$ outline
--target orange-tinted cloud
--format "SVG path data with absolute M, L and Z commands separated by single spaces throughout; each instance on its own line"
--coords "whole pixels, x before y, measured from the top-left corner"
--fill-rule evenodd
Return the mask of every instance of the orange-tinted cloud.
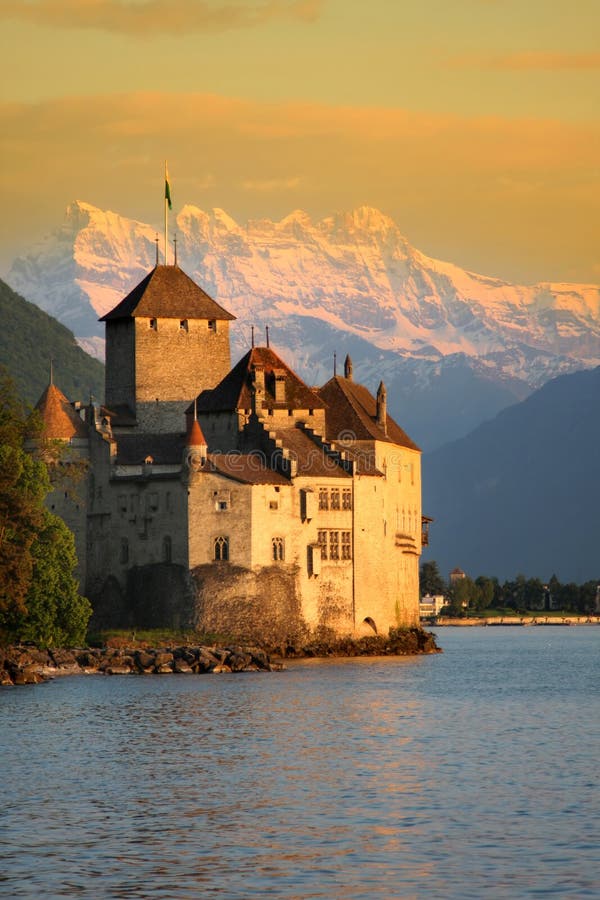
M 25 0 L 0 0 L 0 19 L 9 19 L 37 24 L 75 28 L 96 29 L 133 36 L 146 36 L 158 34 L 177 35 L 199 32 L 211 32 L 262 25 L 274 19 L 294 19 L 305 22 L 311 22 L 317 19 L 325 0 L 145 0 L 135 3 L 124 0 L 38 0 L 32 3 Z
M 468 54 L 453 57 L 448 61 L 448 65 L 453 68 L 472 68 L 498 70 L 529 70 L 552 71 L 581 70 L 591 70 L 600 69 L 600 53 L 596 52 L 580 53 L 571 53 L 530 51 L 497 55 Z

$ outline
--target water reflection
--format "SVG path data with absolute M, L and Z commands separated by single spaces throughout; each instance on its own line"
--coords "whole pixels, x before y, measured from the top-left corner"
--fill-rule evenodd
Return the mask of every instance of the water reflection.
M 593 770 L 599 725 L 599 695 L 584 687 L 599 674 L 597 649 L 588 637 L 563 638 L 570 646 L 549 648 L 534 635 L 513 643 L 499 628 L 483 634 L 444 633 L 445 654 L 421 659 L 350 660 L 293 664 L 286 673 L 263 675 L 67 679 L 39 687 L 2 693 L 3 804 L 0 813 L 0 895 L 10 897 L 48 896 L 182 898 L 203 896 L 309 898 L 508 897 L 555 893 L 560 896 L 600 895 L 593 857 L 600 820 Z M 561 674 L 546 672 L 549 659 Z

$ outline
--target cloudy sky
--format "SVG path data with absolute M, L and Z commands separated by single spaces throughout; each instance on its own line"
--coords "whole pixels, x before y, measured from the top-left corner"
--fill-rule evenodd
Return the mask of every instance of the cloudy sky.
M 367 203 L 391 215 L 409 240 L 426 253 L 480 272 L 526 283 L 538 280 L 600 281 L 599 224 L 600 202 L 600 2 L 596 0 L 319 0 L 0 0 L 0 114 L 1 180 L 4 213 L 0 227 L 0 268 L 61 222 L 66 205 L 77 198 L 140 220 L 161 224 L 163 159 L 168 158 L 175 210 L 189 202 L 205 209 L 219 205 L 240 222 L 259 217 L 278 218 L 299 207 L 315 218 Z

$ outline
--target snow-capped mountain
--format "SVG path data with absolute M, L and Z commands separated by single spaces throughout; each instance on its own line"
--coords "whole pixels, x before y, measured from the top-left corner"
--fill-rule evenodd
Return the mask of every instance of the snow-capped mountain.
M 553 284 L 522 286 L 479 275 L 428 257 L 410 245 L 391 218 L 368 206 L 313 222 L 305 212 L 295 211 L 277 223 L 264 218 L 239 225 L 221 209 L 205 212 L 188 204 L 176 216 L 178 264 L 239 320 L 233 327 L 234 358 L 249 346 L 251 325 L 257 326 L 257 340 L 268 323 L 273 342 L 312 384 L 331 374 L 334 349 L 340 361 L 349 350 L 360 378 L 367 383 L 383 376 L 402 400 L 402 411 L 415 391 L 432 396 L 432 416 L 437 404 L 444 434 L 434 444 L 463 433 L 482 419 L 461 413 L 459 402 L 473 389 L 484 417 L 523 397 L 555 375 L 600 364 L 600 287 L 593 285 Z M 87 350 L 100 355 L 103 327 L 96 320 L 114 306 L 154 265 L 157 257 L 156 228 L 77 201 L 68 207 L 63 226 L 28 254 L 15 260 L 6 277 L 8 284 L 70 327 Z M 463 394 L 451 409 L 434 388 L 440 379 Z

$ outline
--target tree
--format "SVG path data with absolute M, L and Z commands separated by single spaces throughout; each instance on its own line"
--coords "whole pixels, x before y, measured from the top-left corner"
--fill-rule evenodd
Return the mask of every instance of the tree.
M 447 593 L 448 601 L 447 613 L 451 616 L 464 616 L 467 608 L 477 608 L 480 596 L 480 590 L 470 577 L 464 577 L 456 580 L 451 584 Z
M 23 450 L 24 439 L 29 436 L 26 412 L 16 397 L 12 383 L 5 373 L 0 372 L 0 627 L 25 611 L 25 599 L 32 575 L 33 565 L 31 546 L 43 522 L 43 500 L 49 489 L 49 480 L 45 466 Z
M 88 600 L 78 594 L 77 583 L 72 573 L 77 563 L 73 534 L 60 518 L 44 509 L 44 523 L 32 545 L 33 573 L 26 600 L 27 613 L 20 620 L 18 631 L 20 640 L 32 641 L 43 646 L 70 646 L 83 643 L 92 609 Z
M 498 589 L 498 580 L 495 578 L 489 578 L 485 576 L 479 576 L 475 579 L 475 583 L 479 589 L 480 593 L 478 604 L 479 608 L 484 609 L 494 606 L 497 595 Z
M 435 561 L 423 562 L 420 568 L 419 578 L 420 584 L 420 592 L 421 596 L 427 595 L 441 595 L 445 593 L 446 587 L 444 580 L 440 574 L 438 566 Z
M 63 521 L 46 510 L 43 501 L 50 488 L 47 469 L 43 460 L 24 450 L 25 439 L 38 437 L 34 418 L 28 416 L 17 398 L 11 380 L 0 371 L 0 638 L 4 641 L 27 640 L 46 645 L 72 644 L 82 642 L 91 612 L 90 602 L 78 595 L 76 582 L 73 576 L 76 560 L 73 536 Z

